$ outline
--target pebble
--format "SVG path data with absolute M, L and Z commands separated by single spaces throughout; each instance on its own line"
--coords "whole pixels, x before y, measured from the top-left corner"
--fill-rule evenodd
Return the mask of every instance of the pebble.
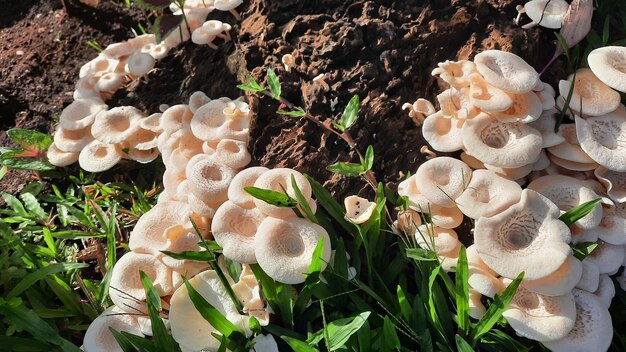
M 17 50 L 16 53 L 16 55 L 20 56 L 24 55 L 24 51 L 20 50 Z

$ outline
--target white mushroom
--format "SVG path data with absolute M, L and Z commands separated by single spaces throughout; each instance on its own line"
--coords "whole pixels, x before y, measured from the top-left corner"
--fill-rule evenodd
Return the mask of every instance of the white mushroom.
M 190 210 L 188 205 L 182 202 L 164 201 L 159 203 L 140 217 L 130 235 L 129 244 L 130 249 L 135 252 L 150 253 L 154 255 L 158 254 L 167 247 L 167 243 L 166 230 L 172 226 L 181 225 L 187 225 L 189 222 Z
M 221 202 L 226 200 L 228 187 L 236 173 L 235 170 L 209 157 L 187 166 L 186 175 L 189 182 L 189 188 L 192 193 L 204 202 L 209 203 Z
M 487 82 L 496 87 L 510 93 L 521 94 L 531 91 L 539 81 L 539 76 L 537 72 L 521 58 L 514 54 L 497 50 L 486 50 L 476 55 L 474 59 L 477 69 Z
M 588 292 L 595 292 L 598 288 L 600 276 L 599 270 L 598 266 L 594 263 L 587 260 L 582 260 L 582 273 L 581 277 L 579 281 L 575 287 L 584 290 Z
M 618 271 L 625 258 L 624 245 L 613 245 L 603 241 L 598 241 L 598 246 L 584 259 L 597 265 L 599 270 L 600 274 L 606 274 L 613 275 Z
M 491 85 L 478 73 L 475 73 L 469 76 L 471 82 L 470 89 L 470 100 L 473 105 L 485 112 L 503 111 L 509 109 L 513 104 L 513 99 L 509 94 L 502 90 Z
M 531 0 L 524 5 L 525 12 L 532 21 L 532 22 L 522 27 L 522 28 L 527 29 L 537 25 L 552 29 L 557 29 L 561 28 L 564 17 L 570 5 L 565 0 Z
M 144 335 L 135 316 L 127 313 L 115 306 L 112 306 L 107 309 L 91 323 L 85 333 L 83 349 L 86 352 L 98 352 L 102 351 L 119 352 L 123 351 L 114 337 L 110 330 L 111 328 L 119 332 L 123 331 L 141 337 L 145 336 Z
M 260 176 L 270 169 L 263 167 L 252 167 L 244 169 L 235 175 L 230 184 L 227 192 L 229 200 L 241 207 L 248 208 L 255 207 L 254 198 L 249 193 L 244 190 L 245 187 L 253 186 L 259 176 Z
M 93 137 L 91 134 L 91 125 L 84 128 L 77 130 L 67 130 L 63 128 L 58 128 L 54 135 L 53 139 L 54 143 L 59 150 L 66 152 L 70 152 L 74 153 L 79 152 L 88 144 L 93 141 Z
M 606 188 L 609 197 L 614 201 L 620 203 L 626 202 L 626 172 L 616 172 L 608 169 L 601 166 L 596 168 L 594 172 L 595 175 L 598 179 Z
M 294 56 L 290 54 L 286 54 L 282 56 L 281 61 L 283 64 L 286 72 L 291 72 L 291 68 L 294 66 L 295 62 Z
M 491 115 L 502 121 L 514 122 L 517 121 L 525 123 L 533 122 L 540 118 L 543 110 L 543 105 L 537 94 L 532 91 L 521 94 L 511 94 L 510 97 L 512 98 L 513 102 L 510 107 L 505 110 L 490 112 Z
M 452 87 L 458 89 L 470 86 L 470 77 L 472 74 L 477 72 L 475 63 L 469 60 L 453 61 L 447 60 L 447 61 L 438 63 L 438 67 L 433 70 L 431 74 L 434 76 L 438 75 L 441 79 Z
M 238 103 L 218 99 L 214 99 L 197 109 L 191 120 L 191 130 L 196 137 L 204 141 L 212 141 L 224 139 L 231 139 L 247 141 L 249 132 L 249 124 L 250 122 L 247 109 L 244 111 L 239 108 Z M 242 114 L 227 115 L 228 109 L 233 110 L 237 109 Z M 241 108 L 246 108 L 248 104 L 244 104 Z
M 101 142 L 112 144 L 124 142 L 140 130 L 139 122 L 143 117 L 142 112 L 131 106 L 114 107 L 109 110 L 100 112 L 96 117 L 91 129 L 92 135 Z
M 376 203 L 355 195 L 345 197 L 344 201 L 344 205 L 346 210 L 346 216 L 348 219 L 356 224 L 361 224 L 365 222 L 370 218 L 374 211 L 376 207 Z
M 155 60 L 150 54 L 146 53 L 136 53 L 128 58 L 125 65 L 125 71 L 130 74 L 134 76 L 142 76 L 148 73 L 153 68 L 155 64 Z
M 223 249 L 224 256 L 239 263 L 256 263 L 255 250 L 255 237 L 258 227 L 264 219 L 265 215 L 255 208 L 243 208 L 230 201 L 227 201 L 218 208 L 212 221 L 211 230 L 213 236 L 215 240 Z
M 62 111 L 59 120 L 59 126 L 67 130 L 79 130 L 90 126 L 94 121 L 97 114 L 101 111 L 105 110 L 109 107 L 97 98 L 88 98 L 86 99 L 79 99 L 75 100 Z
M 577 134 L 581 147 L 594 161 L 610 170 L 621 172 L 626 172 L 626 131 L 626 110 L 622 109 L 617 109 L 616 111 L 602 116 L 583 119 L 577 116 L 575 117 Z
M 578 163 L 583 163 L 585 164 L 594 163 L 594 161 L 581 147 L 576 131 L 576 125 L 572 124 L 563 124 L 559 126 L 557 134 L 563 137 L 564 141 L 557 145 L 548 148 L 549 153 L 561 159 Z
M 299 172 L 295 170 L 286 168 L 275 168 L 260 175 L 254 183 L 254 187 L 271 190 L 282 193 L 286 192 L 291 198 L 296 199 L 295 191 L 291 181 L 292 175 L 295 180 L 296 184 L 306 199 L 311 203 L 312 188 L 308 180 Z M 258 209 L 268 216 L 280 218 L 292 217 L 296 216 L 291 208 L 279 207 L 271 205 L 260 199 L 254 198 L 253 201 Z
M 519 202 L 521 194 L 521 187 L 515 182 L 496 175 L 493 171 L 483 170 L 474 170 L 471 179 L 465 190 L 456 200 L 459 209 L 466 215 L 474 219 L 482 217 L 489 217 L 497 214 L 504 210 L 511 205 Z
M 434 149 L 441 152 L 452 152 L 457 151 L 463 148 L 463 144 L 461 130 L 465 120 L 445 117 L 441 112 L 437 112 L 430 115 L 423 121 L 422 132 L 424 138 L 432 147 Z
M 594 293 L 599 299 L 602 305 L 607 309 L 611 306 L 611 303 L 616 293 L 615 287 L 612 280 L 609 275 L 603 273 L 600 277 L 598 289 Z
M 492 298 L 506 288 L 500 279 L 497 278 L 497 273 L 487 266 L 481 258 L 477 251 L 476 245 L 474 244 L 466 248 L 466 253 L 468 261 L 469 274 L 468 281 L 469 286 L 474 290 L 483 295 Z
M 588 60 L 589 66 L 595 75 L 603 82 L 607 85 L 621 92 L 626 92 L 626 47 L 620 46 L 606 46 L 593 50 L 588 56 Z
M 79 157 L 79 153 L 73 152 L 65 152 L 56 147 L 55 143 L 52 143 L 48 148 L 46 154 L 49 162 L 53 165 L 60 167 L 67 166 L 77 161 Z
M 580 281 L 583 271 L 583 265 L 580 260 L 579 260 L 572 255 L 570 255 L 560 268 L 551 274 L 543 278 L 535 280 L 522 280 L 522 286 L 529 290 L 542 295 L 549 296 L 560 296 L 571 292 L 571 291 Z
M 82 169 L 89 172 L 103 172 L 113 167 L 121 160 L 122 156 L 115 145 L 102 143 L 98 140 L 94 140 L 86 145 L 80 152 L 78 160 Z
M 459 197 L 464 191 L 470 182 L 472 174 L 472 170 L 462 161 L 448 157 L 438 157 L 425 162 L 417 169 L 415 181 L 417 187 L 422 194 L 432 203 L 443 207 L 456 207 L 455 199 Z
M 621 100 L 620 95 L 597 78 L 590 69 L 584 68 L 576 71 L 576 73 L 569 76 L 567 80 L 561 80 L 559 83 L 559 92 L 562 97 L 568 97 L 571 91 L 571 98 L 569 102 L 569 108 L 584 116 L 600 116 L 614 111 L 619 105 Z M 572 80 L 574 85 L 572 90 Z

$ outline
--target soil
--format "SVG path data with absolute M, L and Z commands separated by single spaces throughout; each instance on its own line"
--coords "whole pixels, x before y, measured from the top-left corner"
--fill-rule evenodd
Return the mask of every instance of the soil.
M 267 68 L 273 68 L 281 78 L 283 96 L 321 119 L 338 119 L 350 98 L 357 93 L 362 101 L 358 121 L 350 130 L 361 152 L 372 144 L 376 153 L 374 169 L 378 179 L 394 188 L 408 171 L 413 172 L 426 158 L 419 150 L 425 143 L 418 128 L 401 108 L 402 104 L 423 97 L 433 101 L 439 91 L 438 82 L 429 75 L 439 61 L 470 58 L 482 49 L 502 49 L 519 54 L 539 71 L 554 51 L 554 35 L 547 29 L 522 30 L 513 23 L 519 1 L 505 0 L 462 1 L 458 0 L 402 1 L 332 0 L 303 1 L 297 0 L 247 0 L 239 9 L 244 20 L 238 21 L 229 13 L 213 13 L 209 16 L 233 24 L 233 42 L 225 43 L 215 50 L 189 42 L 174 50 L 149 74 L 115 95 L 108 105 L 133 105 L 147 112 L 157 112 L 159 105 L 185 102 L 191 93 L 200 89 L 212 97 L 242 95 L 236 86 L 250 74 L 262 82 Z M 54 118 L 72 100 L 71 95 L 81 65 L 98 54 L 85 42 L 95 40 L 104 45 L 130 37 L 130 30 L 142 19 L 140 10 L 130 9 L 104 2 L 96 9 L 81 6 L 74 16 L 68 16 L 57 1 L 12 1 L 13 9 L 0 15 L 0 130 L 15 126 L 53 132 Z M 247 94 L 255 115 L 251 132 L 250 150 L 256 163 L 270 167 L 291 167 L 310 174 L 326 186 L 339 198 L 351 194 L 371 195 L 363 180 L 333 174 L 325 168 L 336 161 L 357 161 L 358 157 L 340 139 L 325 133 L 312 122 L 281 116 L 275 113 L 279 104 L 269 98 Z M 14 192 L 25 180 L 7 174 L 0 186 Z M 296 58 L 296 64 L 289 74 L 279 60 L 288 52 Z M 322 73 L 330 90 L 311 80 Z M 1 136 L 0 145 L 6 146 L 6 138 Z M 543 79 L 554 85 L 549 75 Z

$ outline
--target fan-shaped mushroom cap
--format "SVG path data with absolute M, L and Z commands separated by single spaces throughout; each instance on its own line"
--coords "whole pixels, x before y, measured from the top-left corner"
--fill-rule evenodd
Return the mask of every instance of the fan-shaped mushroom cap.
M 111 93 L 117 91 L 124 83 L 124 76 L 121 74 L 112 72 L 108 72 L 101 76 L 96 82 L 94 87 L 97 92 L 104 93 Z
M 80 152 L 78 160 L 82 169 L 89 172 L 100 172 L 105 171 L 116 165 L 121 160 L 122 156 L 115 145 L 103 143 L 97 140 L 94 140 L 86 145 Z
M 126 147 L 131 147 L 140 150 L 149 150 L 158 147 L 158 134 L 146 129 L 141 128 L 127 140 L 122 144 Z
M 150 254 L 130 252 L 120 258 L 115 265 L 111 277 L 109 295 L 114 304 L 122 310 L 128 313 L 148 313 L 145 306 L 146 294 L 140 279 L 140 271 L 145 272 L 151 279 L 157 292 L 162 296 L 171 294 L 174 290 L 172 283 L 172 270 L 154 256 Z
M 79 99 L 75 100 L 62 111 L 60 117 L 59 126 L 67 130 L 79 130 L 90 126 L 94 121 L 95 117 L 99 112 L 108 108 L 109 107 L 97 98 L 87 98 L 85 99 Z
M 473 73 L 477 72 L 474 62 L 467 60 L 455 61 L 445 60 L 447 61 L 438 63 L 438 67 L 433 70 L 431 74 L 434 76 L 439 75 L 441 79 L 454 88 L 458 89 L 470 86 L 470 80 L 469 76 Z
M 468 247 L 466 251 L 468 262 L 469 273 L 468 282 L 470 287 L 481 294 L 492 298 L 506 288 L 500 279 L 497 278 L 497 274 L 483 262 L 479 255 L 475 244 Z
M 521 194 L 521 188 L 516 182 L 508 180 L 495 174 L 493 171 L 485 170 L 474 170 L 470 182 L 465 190 L 456 200 L 459 209 L 466 215 L 474 219 L 482 217 L 489 217 L 499 213 L 511 205 L 519 202 Z
M 472 171 L 463 161 L 449 157 L 437 157 L 425 162 L 417 169 L 415 183 L 420 192 L 432 203 L 444 207 L 452 207 L 456 206 L 455 201 L 461 194 L 465 190 L 471 179 Z
M 566 12 L 568 11 L 569 5 L 565 0 L 533 0 L 528 2 L 524 6 L 525 12 L 532 21 L 538 25 L 548 28 L 555 29 L 561 28 L 561 25 Z
M 463 145 L 461 131 L 464 121 L 456 118 L 447 118 L 440 112 L 435 112 L 427 117 L 424 121 L 422 127 L 422 133 L 425 140 L 436 150 L 442 152 L 453 152 L 462 149 Z
M 229 139 L 222 139 L 217 145 L 215 152 L 213 156 L 217 161 L 221 162 L 225 165 L 234 169 L 240 169 L 246 166 L 253 159 L 247 149 L 247 143 L 242 141 Z
M 188 105 L 182 104 L 178 104 L 168 108 L 162 113 L 160 126 L 163 130 L 169 134 L 173 134 L 183 129 L 189 128 L 191 119 L 192 119 L 193 115 Z
M 201 200 L 192 193 L 190 191 L 187 195 L 187 202 L 189 205 L 192 212 L 201 216 L 209 218 L 213 218 L 218 208 L 222 204 L 218 202 L 216 203 L 206 203 Z
M 509 109 L 513 104 L 513 100 L 511 96 L 502 90 L 490 85 L 479 73 L 472 73 L 469 77 L 471 83 L 470 88 L 470 100 L 473 105 L 485 112 L 503 111 Z
M 215 0 L 213 4 L 214 8 L 218 10 L 223 11 L 227 11 L 231 10 L 235 8 L 243 3 L 243 0 Z
M 439 256 L 445 256 L 448 254 L 454 253 L 458 250 L 459 242 L 457 233 L 452 229 L 446 229 L 431 225 L 425 225 L 427 224 L 418 226 L 415 236 L 417 242 L 422 248 L 432 250 Z
M 584 203 L 590 201 L 600 198 L 591 188 L 587 187 L 578 180 L 568 176 L 560 175 L 546 175 L 531 182 L 528 186 L 528 188 L 540 193 L 552 201 L 560 210 L 567 211 Z M 603 210 L 601 206 L 597 206 L 589 213 L 575 223 L 575 225 L 583 229 L 588 230 L 593 229 L 599 225 L 602 218 Z
M 537 72 L 521 58 L 514 54 L 497 50 L 486 50 L 476 55 L 474 59 L 475 64 L 478 71 L 484 78 L 490 84 L 509 93 L 521 94 L 531 91 L 537 84 L 539 80 L 539 76 Z
M 598 227 L 592 230 L 596 233 L 600 239 L 610 244 L 619 245 L 626 244 L 626 204 L 622 203 L 615 206 L 604 207 L 603 212 L 603 217 Z
M 205 21 L 202 25 L 201 30 L 210 35 L 214 36 L 222 32 L 223 30 L 223 24 L 221 21 L 217 20 L 207 20 L 209 21 Z
M 243 208 L 230 201 L 226 201 L 217 210 L 213 219 L 211 229 L 214 239 L 223 249 L 224 256 L 239 263 L 256 263 L 255 250 L 255 237 L 257 229 L 266 216 L 255 208 Z
M 588 63 L 590 68 L 597 77 L 605 84 L 621 92 L 626 92 L 626 47 L 618 46 L 607 46 L 593 50 L 588 56 Z
M 471 102 L 469 93 L 470 91 L 468 87 L 459 89 L 451 88 L 444 91 L 437 96 L 438 101 L 443 115 L 447 117 L 452 117 L 460 119 L 471 119 L 480 113 L 480 109 L 472 104 Z
M 624 142 L 626 139 L 626 110 L 618 109 L 618 110 L 600 117 L 592 117 L 585 119 L 575 116 L 577 134 L 581 147 L 594 161 L 610 170 L 622 172 L 626 172 L 626 145 Z
M 603 307 L 601 301 L 594 294 L 578 289 L 572 291 L 576 304 L 576 318 L 574 326 L 566 336 L 558 340 L 552 341 L 547 341 L 542 343 L 553 352 L 576 352 L 599 351 L 607 351 L 611 343 L 613 336 L 611 317 L 607 309 Z
M 485 169 L 485 166 L 483 162 L 472 156 L 463 151 L 460 155 L 460 159 L 473 169 Z
M 486 308 L 483 304 L 481 300 L 482 295 L 477 291 L 470 288 L 469 291 L 469 316 L 480 321 L 486 312 Z
M 275 168 L 260 175 L 254 183 L 254 187 L 271 190 L 283 193 L 283 188 L 289 196 L 296 199 L 295 191 L 292 185 L 291 178 L 293 176 L 298 187 L 307 200 L 311 200 L 312 189 L 310 184 L 306 178 L 299 172 L 295 170 L 286 168 Z M 271 205 L 261 200 L 254 198 L 254 203 L 258 209 L 268 216 L 280 218 L 292 217 L 296 215 L 291 208 L 283 208 Z
M 614 201 L 620 203 L 626 202 L 626 172 L 618 172 L 610 170 L 601 166 L 596 168 L 594 172 L 595 175 L 598 179 L 606 188 L 609 197 Z
M 584 259 L 597 265 L 599 269 L 600 274 L 615 274 L 622 264 L 625 258 L 625 253 L 623 245 L 613 245 L 601 240 L 597 242 L 598 246 Z
M 502 314 L 518 335 L 542 342 L 553 341 L 560 339 L 566 336 L 574 326 L 576 319 L 576 306 L 574 298 L 571 292 L 561 296 L 546 296 L 533 292 L 522 286 L 519 286 L 509 306 Z M 509 284 L 510 280 L 505 280 L 505 284 Z
M 357 224 L 361 224 L 365 222 L 370 218 L 374 211 L 376 207 L 376 203 L 355 195 L 345 197 L 344 201 L 344 205 L 346 209 L 346 217 L 353 222 Z
M 154 113 L 140 120 L 139 124 L 142 129 L 148 130 L 155 133 L 160 134 L 164 131 L 163 130 L 160 125 L 160 121 L 162 114 L 163 113 Z
M 286 72 L 291 72 L 291 68 L 295 65 L 295 60 L 292 54 L 286 54 L 281 57 L 281 61 L 283 64 Z
M 186 251 L 199 251 L 204 250 L 198 243 L 200 239 L 194 228 L 181 225 L 174 225 L 167 228 L 164 232 L 164 236 L 166 239 L 166 243 L 163 250 L 175 252 Z M 197 265 L 202 268 L 198 270 L 195 270 L 194 274 L 208 268 L 208 263 L 204 262 L 197 262 L 185 260 L 179 260 L 161 253 L 156 255 L 164 264 L 177 271 L 185 271 L 185 266 Z
M 90 126 L 85 127 L 85 128 L 77 130 L 67 130 L 63 128 L 58 128 L 54 135 L 53 139 L 54 143 L 59 150 L 66 152 L 79 152 L 88 144 L 93 140 L 91 133 Z
M 155 60 L 150 54 L 146 53 L 136 53 L 131 56 L 127 59 L 125 66 L 125 71 L 132 75 L 137 76 L 141 76 L 147 74 L 153 68 L 155 64 Z
M 553 155 L 565 160 L 567 160 L 579 163 L 593 163 L 594 161 L 590 156 L 585 153 L 581 147 L 576 131 L 576 125 L 572 124 L 562 124 L 559 128 L 558 134 L 562 136 L 565 140 L 564 142 L 555 146 L 548 148 L 548 151 Z
M 181 225 L 186 226 L 189 222 L 190 211 L 189 207 L 186 203 L 169 201 L 159 202 L 155 207 L 154 207 L 140 217 L 131 234 L 129 241 L 129 247 L 132 251 L 137 252 L 157 254 L 167 246 L 166 230 L 172 226 Z
M 319 241 L 323 238 L 324 244 L 324 249 L 322 254 L 323 270 L 330 259 L 331 251 L 331 243 L 328 235 L 324 228 L 305 219 L 297 218 L 280 219 L 271 217 L 267 217 L 258 227 L 255 240 L 255 255 L 260 266 L 268 275 L 277 281 L 288 284 L 296 284 L 304 282 L 306 274 L 310 265 L 313 253 Z
M 49 147 L 46 154 L 49 162 L 53 165 L 60 167 L 67 166 L 77 161 L 79 157 L 79 153 L 71 152 L 65 152 L 56 147 L 55 143 L 52 143 Z
M 114 107 L 107 111 L 100 112 L 96 117 L 91 129 L 92 135 L 101 142 L 113 144 L 125 141 L 138 132 L 141 128 L 139 122 L 143 117 L 142 112 L 131 106 Z
M 566 225 L 559 220 L 560 210 L 550 200 L 533 190 L 526 189 L 522 191 L 520 202 L 513 205 L 504 211 L 492 217 L 482 217 L 477 220 L 474 235 L 477 248 L 482 260 L 491 268 L 500 275 L 508 277 L 515 277 L 524 270 L 526 280 L 533 280 L 545 277 L 557 270 L 571 254 L 571 249 L 567 244 L 571 239 L 570 231 Z
M 583 68 L 576 71 L 575 75 L 570 75 L 567 81 L 562 79 L 559 83 L 559 92 L 562 97 L 568 97 L 571 89 L 572 91 L 569 107 L 575 111 L 587 116 L 600 116 L 613 111 L 620 105 L 620 95 L 597 78 L 590 69 Z M 575 79 L 573 91 L 571 88 L 571 83 Z
M 502 121 L 506 121 L 513 122 L 517 121 L 527 123 L 538 120 L 541 115 L 543 110 L 543 104 L 535 92 L 531 91 L 523 94 L 511 94 L 510 97 L 512 98 L 513 102 L 511 106 L 505 110 L 490 112 L 491 115 Z
M 236 174 L 235 170 L 211 158 L 205 158 L 187 167 L 186 172 L 187 179 L 190 181 L 189 186 L 191 192 L 204 202 L 209 203 L 221 202 L 227 199 L 228 186 Z
M 212 100 L 203 92 L 201 91 L 196 91 L 190 96 L 189 101 L 189 108 L 194 115 L 196 111 L 202 106 L 206 104 Z
M 431 102 L 423 98 L 418 98 L 413 104 L 407 103 L 402 104 L 402 110 L 409 109 L 409 117 L 411 117 L 416 125 L 419 126 L 423 123 L 425 116 L 429 116 L 435 113 L 436 110 Z
M 612 301 L 616 294 L 615 287 L 612 280 L 609 275 L 604 274 L 600 276 L 598 289 L 594 293 L 598 298 L 603 306 L 608 310 Z
M 535 280 L 523 280 L 521 285 L 529 290 L 547 296 L 558 296 L 570 293 L 580 280 L 583 272 L 583 263 L 572 255 L 554 272 L 543 278 Z
M 579 281 L 574 287 L 582 289 L 589 292 L 595 292 L 598 288 L 600 276 L 599 268 L 596 264 L 592 262 L 587 260 L 582 260 L 582 273 L 581 277 Z
M 486 114 L 481 114 L 473 119 L 465 122 L 462 129 L 463 143 L 467 153 L 487 164 L 500 167 L 518 167 L 534 163 L 538 158 L 543 146 L 541 134 L 535 129 L 523 123 L 517 122 L 502 122 L 493 117 Z
M 216 35 L 208 33 L 207 31 L 203 30 L 203 27 L 200 27 L 193 30 L 191 37 L 191 41 L 196 44 L 201 45 L 205 45 L 209 44 L 215 39 Z
M 221 342 L 211 334 L 219 332 L 207 322 L 198 311 L 191 300 L 186 286 L 182 284 L 174 293 L 170 301 L 170 309 L 169 313 L 172 336 L 181 347 L 190 351 L 211 350 L 218 350 Z M 239 314 L 217 274 L 214 270 L 208 270 L 197 275 L 188 282 L 206 300 L 232 323 L 241 329 L 249 335 L 249 327 L 248 316 Z
M 255 207 L 254 198 L 243 189 L 247 187 L 253 186 L 259 176 L 260 176 L 270 169 L 258 166 L 244 169 L 235 175 L 229 186 L 227 194 L 230 201 L 243 208 L 250 208 Z
M 191 128 L 194 135 L 198 138 L 204 141 L 209 141 L 225 139 L 232 139 L 244 141 L 248 140 L 249 122 L 248 111 L 243 111 L 237 106 L 243 104 L 240 102 L 235 102 L 216 99 L 209 102 L 198 108 L 191 121 Z M 232 113 L 236 108 L 242 115 Z M 226 112 L 230 113 L 228 116 Z
M 430 208 L 432 208 L 431 202 L 421 193 L 417 187 L 416 182 L 417 178 L 416 175 L 412 175 L 412 176 L 408 178 L 401 182 L 398 186 L 398 193 L 400 196 L 404 196 L 408 197 L 409 203 L 409 207 L 414 210 L 419 212 L 426 213 L 430 213 Z
M 119 332 L 123 331 L 138 336 L 143 337 L 144 335 L 135 316 L 124 312 L 116 306 L 112 306 L 107 309 L 90 324 L 85 334 L 83 349 L 86 352 L 98 352 L 102 351 L 121 352 L 123 351 L 109 329 L 112 328 Z
M 551 108 L 543 111 L 540 117 L 535 121 L 530 122 L 528 125 L 536 129 L 541 133 L 543 142 L 543 147 L 546 148 L 561 144 L 566 140 L 562 135 L 555 133 L 556 119 L 555 114 L 558 114 L 558 112 L 555 108 Z

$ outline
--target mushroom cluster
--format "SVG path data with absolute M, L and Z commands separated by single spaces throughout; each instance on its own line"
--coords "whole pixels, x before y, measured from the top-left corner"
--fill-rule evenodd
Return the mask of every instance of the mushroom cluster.
M 460 160 L 449 157 L 436 157 L 422 164 L 414 175 L 399 184 L 398 193 L 408 198 L 410 209 L 399 213 L 395 228 L 416 237 L 417 243 L 436 252 L 445 270 L 453 270 L 458 253 L 458 240 L 453 228 L 460 225 L 465 216 L 475 221 L 474 244 L 467 249 L 469 266 L 470 308 L 472 317 L 479 318 L 486 312 L 481 297 L 491 297 L 500 292 L 521 272 L 526 273 L 521 286 L 504 315 L 518 335 L 540 341 L 554 351 L 578 350 L 607 350 L 611 340 L 609 307 L 615 294 L 612 278 L 626 263 L 626 159 L 622 141 L 626 135 L 626 108 L 620 104 L 620 94 L 612 90 L 625 91 L 626 47 L 609 47 L 595 50 L 589 57 L 590 69 L 582 69 L 559 84 L 559 98 L 549 85 L 539 81 L 536 72 L 517 56 L 492 50 L 477 55 L 474 61 L 446 62 L 433 71 L 446 85 L 447 89 L 437 97 L 440 111 L 422 100 L 407 106 L 414 120 L 426 115 L 422 128 L 423 134 L 433 149 L 442 152 L 460 152 Z M 601 204 L 569 227 L 559 218 L 563 213 L 580 205 L 600 198 Z M 582 261 L 573 256 L 572 245 L 598 245 Z M 556 115 L 561 112 L 574 117 L 575 123 L 557 125 Z M 626 287 L 626 274 L 615 279 Z
M 170 3 L 170 9 L 174 15 L 184 15 L 186 20 L 184 24 L 179 26 L 175 29 L 164 39 L 164 43 L 170 47 L 174 47 L 185 41 L 191 39 L 194 43 L 202 45 L 208 45 L 212 48 L 216 49 L 218 47 L 211 43 L 216 37 L 221 37 L 227 41 L 231 39 L 229 33 L 231 25 L 214 20 L 206 21 L 207 16 L 214 10 L 225 11 L 231 12 L 238 21 L 241 17 L 235 8 L 242 4 L 243 0 L 185 0 L 182 8 L 175 2 Z

